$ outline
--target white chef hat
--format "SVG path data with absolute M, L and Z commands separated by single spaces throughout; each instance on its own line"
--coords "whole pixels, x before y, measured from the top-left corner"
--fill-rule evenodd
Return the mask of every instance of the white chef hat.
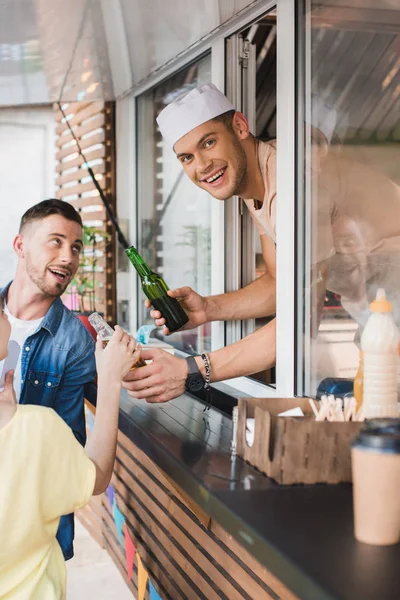
M 224 113 L 235 109 L 227 97 L 218 90 L 214 84 L 206 84 L 192 90 L 182 98 L 167 105 L 160 113 L 156 119 L 162 135 L 169 144 L 173 147 L 177 141 L 190 131 L 208 121 Z

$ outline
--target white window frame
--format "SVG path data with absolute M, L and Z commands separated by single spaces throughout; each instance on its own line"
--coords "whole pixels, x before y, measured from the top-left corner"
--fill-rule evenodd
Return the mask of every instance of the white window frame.
M 249 212 L 244 206 L 243 200 L 236 195 L 227 203 L 226 212 L 226 218 L 228 245 L 231 244 L 235 252 L 227 254 L 225 263 L 227 271 L 225 281 L 227 291 L 236 290 L 248 284 L 255 279 L 255 247 L 254 226 Z M 239 32 L 225 40 L 227 50 L 227 59 L 225 63 L 227 87 L 224 91 L 237 110 L 244 113 L 249 123 L 250 131 L 255 131 L 255 97 L 256 91 L 255 48 L 251 45 L 249 49 L 249 58 L 247 68 L 243 67 L 241 63 L 244 41 Z M 255 329 L 255 319 L 250 319 L 225 322 L 225 329 L 226 343 L 231 344 L 252 333 Z
M 312 293 L 304 294 L 304 289 L 311 290 L 311 270 L 305 266 L 311 265 L 311 238 L 309 234 L 311 230 L 311 208 L 309 203 L 311 196 L 311 185 L 310 170 L 306 165 L 305 156 L 311 156 L 311 135 L 310 131 L 311 115 L 311 103 L 306 108 L 304 98 L 311 98 L 311 35 L 306 35 L 307 30 L 311 32 L 311 11 L 305 1 L 300 3 L 297 16 L 298 22 L 298 27 L 302 27 L 302 31 L 298 38 L 298 60 L 297 115 L 298 119 L 296 156 L 299 167 L 297 180 L 298 204 L 304 209 L 298 213 L 297 232 L 298 273 L 297 292 L 297 340 L 311 340 L 311 319 L 306 315 L 311 315 L 312 301 Z M 297 372 L 296 391 L 299 396 L 310 392 L 312 356 L 312 344 L 304 343 L 298 343 L 298 350 L 296 360 Z M 304 164 L 304 169 L 299 166 Z
M 117 197 L 117 214 L 119 219 L 128 219 L 129 223 L 128 239 L 133 245 L 137 244 L 137 206 L 136 179 L 137 175 L 136 168 L 131 167 L 136 164 L 136 100 L 135 96 L 128 96 L 119 100 L 116 105 L 116 151 L 117 159 L 116 163 Z M 116 283 L 117 287 L 117 305 L 119 299 L 118 290 L 123 291 L 120 297 L 129 299 L 129 323 L 132 330 L 136 328 L 138 309 L 137 301 L 138 293 L 138 279 L 130 268 L 129 272 L 117 273 Z
M 211 283 L 211 295 L 215 295 L 224 293 L 225 271 L 225 252 L 226 242 L 225 229 L 226 207 L 224 202 L 217 202 L 212 202 L 211 227 L 211 266 L 212 270 Z M 225 90 L 225 39 L 221 37 L 213 42 L 211 46 L 211 74 L 212 82 L 221 90 Z M 211 323 L 211 351 L 222 348 L 225 344 L 225 331 L 224 322 L 219 321 Z
M 229 380 L 222 382 L 237 391 L 256 397 L 293 397 L 295 390 L 295 238 L 295 7 L 294 0 L 261 0 L 255 3 L 179 56 L 117 99 L 117 115 L 118 131 L 129 132 L 128 137 L 136 136 L 136 123 L 132 124 L 132 113 L 135 121 L 136 98 L 211 50 L 211 65 L 212 81 L 221 89 L 225 89 L 226 58 L 225 53 L 226 39 L 251 24 L 272 8 L 277 6 L 277 137 L 279 141 L 277 148 L 277 186 L 279 197 L 277 204 L 277 237 L 279 244 L 277 251 L 277 349 L 276 386 L 272 387 L 244 377 Z M 225 230 L 225 203 L 214 201 L 212 216 L 212 271 L 211 294 L 224 292 L 226 239 Z M 122 152 L 118 155 L 117 178 L 118 190 L 130 188 L 129 194 L 124 196 L 124 200 L 128 199 L 132 207 L 130 239 L 136 244 L 136 213 L 138 200 L 135 186 L 126 183 L 126 177 L 136 178 L 126 174 L 136 169 L 136 140 L 124 146 L 125 157 L 121 162 Z M 224 323 L 212 323 L 212 351 L 225 345 Z M 137 315 L 137 293 L 131 296 L 130 319 Z M 137 282 L 129 286 L 133 293 L 137 289 Z M 129 110 L 124 109 L 124 105 L 128 100 Z M 133 271 L 130 277 L 136 281 Z
M 278 0 L 277 5 L 277 138 L 277 182 L 278 198 L 276 214 L 277 224 L 277 330 L 276 388 L 278 397 L 295 397 L 296 316 L 296 293 L 295 286 L 296 276 L 295 243 L 296 228 L 295 217 L 295 142 L 296 138 L 295 121 L 295 74 L 296 70 L 295 55 L 295 0 Z

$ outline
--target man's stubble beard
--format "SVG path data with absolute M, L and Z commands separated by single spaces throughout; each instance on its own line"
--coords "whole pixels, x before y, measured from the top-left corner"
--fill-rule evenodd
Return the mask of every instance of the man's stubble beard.
M 26 271 L 28 276 L 31 280 L 40 290 L 44 294 L 49 297 L 53 298 L 57 298 L 61 296 L 65 291 L 68 285 L 68 282 L 64 285 L 58 282 L 55 282 L 55 289 L 54 287 L 50 289 L 48 285 L 46 285 L 45 279 L 45 275 L 41 276 L 36 268 L 34 267 L 29 255 L 29 253 L 26 257 Z
M 232 196 L 241 196 L 247 185 L 247 157 L 241 145 L 233 133 L 234 147 L 234 151 L 233 162 L 235 169 L 235 178 L 232 184 L 233 191 L 225 200 L 229 199 Z

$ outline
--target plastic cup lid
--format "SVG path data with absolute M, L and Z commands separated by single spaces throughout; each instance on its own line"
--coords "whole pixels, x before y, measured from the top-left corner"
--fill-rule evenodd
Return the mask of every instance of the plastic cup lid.
M 362 447 L 370 449 L 400 453 L 400 419 L 390 418 L 384 419 L 372 419 L 366 422 L 359 435 L 353 443 L 353 447 Z

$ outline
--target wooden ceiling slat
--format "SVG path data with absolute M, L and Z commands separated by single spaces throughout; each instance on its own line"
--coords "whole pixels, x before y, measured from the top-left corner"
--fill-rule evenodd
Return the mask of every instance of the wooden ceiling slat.
M 67 117 L 72 114 L 74 115 L 81 111 L 91 104 L 91 102 L 72 102 L 74 103 L 69 103 L 67 107 L 62 109 Z M 54 104 L 55 111 L 54 112 L 54 117 L 57 122 L 60 122 L 64 118 L 62 112 L 58 109 L 58 105 Z
M 105 123 L 105 117 L 104 113 L 99 113 L 90 121 L 86 123 L 82 126 L 76 127 L 73 131 L 75 135 L 78 139 L 87 133 L 99 128 L 103 127 Z M 68 133 L 59 136 L 56 142 L 57 147 L 61 148 L 65 144 L 73 139 L 72 135 L 68 128 Z M 64 129 L 67 130 L 67 128 Z
M 60 175 L 56 180 L 56 185 L 60 186 L 66 183 L 77 181 L 77 182 L 84 178 L 90 176 L 87 169 L 80 168 L 70 173 Z M 105 165 L 103 162 L 102 164 L 96 165 L 91 168 L 94 174 L 105 174 Z
M 57 190 L 57 198 L 63 198 L 70 195 L 79 194 L 90 191 L 95 190 L 95 187 L 93 181 L 89 181 L 89 182 L 72 186 L 64 187 Z M 98 181 L 100 187 L 104 190 L 106 186 L 106 181 L 107 180 L 103 179 Z M 96 204 L 95 200 L 92 204 Z
M 82 165 L 84 161 L 80 155 L 75 158 L 69 161 L 59 162 L 56 167 L 56 172 L 60 173 L 73 167 Z M 85 153 L 85 157 L 88 162 L 100 158 L 104 158 L 106 155 L 106 151 L 104 147 L 93 150 L 87 151 Z
M 91 146 L 98 144 L 103 143 L 105 139 L 105 134 L 104 130 L 89 137 L 79 141 L 80 146 L 82 150 Z M 67 148 L 63 148 L 56 153 L 56 159 L 59 160 L 77 152 L 77 147 L 75 143 Z
M 82 184 L 82 180 L 90 177 L 85 163 L 102 159 L 100 164 L 95 164 L 92 168 L 95 175 L 104 175 L 97 182 L 104 191 L 113 207 L 115 202 L 114 177 L 114 109 L 113 104 L 100 102 L 73 104 L 66 107 L 65 113 L 69 116 L 69 122 L 62 122 L 62 114 L 54 106 L 54 113 L 58 121 L 56 129 L 57 136 L 56 141 L 56 182 L 58 186 L 57 197 L 70 203 L 80 214 L 84 225 L 89 226 L 96 222 L 96 228 L 106 234 L 111 234 L 111 225 L 100 197 L 86 194 L 96 189 L 92 179 Z M 96 285 L 96 309 L 104 312 L 108 320 L 115 321 L 116 317 L 115 292 L 115 260 L 114 253 L 107 244 L 107 253 L 103 244 L 101 248 L 103 255 L 97 257 L 97 266 L 104 270 L 95 273 Z M 84 156 L 79 155 L 76 144 L 71 143 L 76 136 Z M 88 296 L 83 303 L 86 310 L 92 309 Z M 73 134 L 69 131 L 71 126 Z
M 81 208 L 89 206 L 103 206 L 100 197 L 87 197 L 85 198 L 79 197 L 74 200 L 68 200 L 68 202 L 72 205 L 78 210 Z
M 83 222 L 85 223 L 91 221 L 102 221 L 106 220 L 107 216 L 104 208 L 100 210 L 95 212 L 81 212 L 80 214 Z
M 88 212 L 82 212 L 82 208 L 83 209 L 87 210 L 90 206 L 90 210 L 94 211 L 96 208 L 96 212 L 103 209 L 103 205 L 99 197 L 97 204 L 92 202 L 92 203 L 86 202 L 90 200 L 91 199 L 86 198 L 81 198 L 77 200 L 70 202 L 78 212 L 81 212 L 86 215 L 92 213 Z
M 99 113 L 104 112 L 104 103 L 100 101 L 91 103 L 81 110 L 75 113 L 73 118 L 68 121 L 70 126 L 73 127 L 76 125 L 79 125 L 84 121 L 90 117 Z M 60 122 L 56 129 L 56 134 L 59 135 L 69 126 L 65 123 Z M 62 119 L 62 114 L 60 113 L 61 117 Z

